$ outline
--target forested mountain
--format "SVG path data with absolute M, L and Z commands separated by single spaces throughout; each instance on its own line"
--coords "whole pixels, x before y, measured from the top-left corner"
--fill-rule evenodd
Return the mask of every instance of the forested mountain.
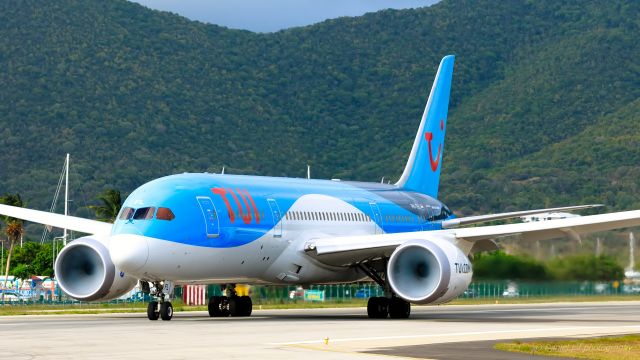
M 400 177 L 440 58 L 448 53 L 457 55 L 440 198 L 458 212 L 469 213 L 597 202 L 606 203 L 617 209 L 640 208 L 640 98 L 640 2 L 632 0 L 522 1 L 445 0 L 429 8 L 385 11 L 268 34 L 257 34 L 189 21 L 176 15 L 151 10 L 123 0 L 7 0 L 0 3 L 0 192 L 19 192 L 31 207 L 45 209 L 53 194 L 65 152 L 71 152 L 75 209 L 90 203 L 104 187 L 115 187 L 126 193 L 154 177 L 186 171 L 228 172 L 267 175 L 304 176 L 309 162 L 314 177 L 375 181 Z

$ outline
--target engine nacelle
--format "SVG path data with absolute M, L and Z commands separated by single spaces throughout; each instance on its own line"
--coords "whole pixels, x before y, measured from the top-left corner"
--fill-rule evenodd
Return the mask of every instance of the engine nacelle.
M 55 262 L 55 273 L 59 286 L 67 295 L 82 301 L 110 300 L 123 295 L 132 290 L 137 283 L 137 279 L 126 276 L 117 269 L 111 260 L 106 240 L 91 236 L 80 238 L 71 242 L 62 249 Z
M 388 263 L 387 274 L 390 285 L 395 294 L 407 301 L 419 304 L 434 304 L 447 302 L 462 294 L 469 286 L 472 276 L 472 268 L 469 260 L 459 248 L 448 241 L 413 240 L 400 245 L 392 254 Z

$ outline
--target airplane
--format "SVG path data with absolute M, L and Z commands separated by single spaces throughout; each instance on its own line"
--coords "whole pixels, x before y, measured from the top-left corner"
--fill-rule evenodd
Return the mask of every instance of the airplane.
M 46 225 L 91 234 L 72 241 L 62 249 L 55 263 L 55 274 L 61 288 L 70 297 L 84 301 L 104 301 L 122 296 L 139 283 L 143 291 L 153 296 L 147 307 L 148 320 L 169 320 L 173 317 L 172 294 L 175 286 L 183 284 L 221 284 L 225 296 L 212 296 L 207 304 L 210 317 L 249 316 L 252 312 L 251 297 L 236 295 L 235 284 L 300 285 L 355 282 L 370 278 L 384 289 L 384 296 L 368 298 L 367 313 L 370 318 L 409 318 L 412 304 L 441 304 L 456 298 L 466 290 L 472 279 L 471 253 L 498 249 L 495 239 L 516 234 L 524 241 L 566 237 L 575 238 L 586 233 L 640 225 L 640 210 L 559 219 L 537 222 L 477 226 L 482 223 L 548 212 L 579 210 L 599 205 L 573 206 L 464 217 L 458 217 L 443 203 L 437 199 L 454 62 L 454 55 L 448 55 L 441 60 L 404 172 L 395 184 L 199 173 L 189 173 L 166 176 L 144 184 L 129 194 L 114 224 L 36 210 L 0 205 L 0 214 Z

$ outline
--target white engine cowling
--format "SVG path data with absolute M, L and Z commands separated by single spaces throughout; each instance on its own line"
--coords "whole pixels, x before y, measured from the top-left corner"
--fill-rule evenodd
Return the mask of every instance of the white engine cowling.
M 106 240 L 91 236 L 80 238 L 71 242 L 62 249 L 55 262 L 55 273 L 59 286 L 67 295 L 82 301 L 95 301 L 110 300 L 123 295 L 132 290 L 137 283 L 137 279 L 126 276 L 117 269 L 111 260 Z
M 387 274 L 390 285 L 396 295 L 409 302 L 419 304 L 435 304 L 447 302 L 462 294 L 469 286 L 472 276 L 472 268 L 469 260 L 459 248 L 447 241 L 413 240 L 400 245 L 392 254 L 388 263 Z

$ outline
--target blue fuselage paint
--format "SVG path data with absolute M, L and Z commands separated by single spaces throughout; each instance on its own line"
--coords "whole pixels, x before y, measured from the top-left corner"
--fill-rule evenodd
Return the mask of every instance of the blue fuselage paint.
M 241 246 L 255 241 L 274 229 L 280 217 L 283 223 L 294 221 L 294 215 L 306 221 L 331 224 L 341 220 L 371 222 L 373 230 L 375 224 L 386 233 L 391 233 L 441 229 L 440 221 L 454 217 L 448 208 L 439 201 L 421 193 L 401 190 L 394 185 L 336 181 L 232 175 L 202 174 L 181 174 L 160 178 L 143 185 L 134 191 L 123 204 L 123 209 L 129 208 L 162 207 L 170 209 L 176 217 L 170 221 L 153 218 L 145 220 L 119 219 L 114 223 L 112 234 L 135 234 L 172 242 L 206 248 L 228 248 Z M 360 214 L 338 214 L 330 207 L 319 203 L 303 214 L 293 214 L 289 212 L 294 203 L 304 195 L 323 195 L 338 199 L 352 205 Z M 337 224 L 332 234 L 340 234 L 340 228 Z M 208 209 L 210 203 L 215 209 L 214 215 Z

